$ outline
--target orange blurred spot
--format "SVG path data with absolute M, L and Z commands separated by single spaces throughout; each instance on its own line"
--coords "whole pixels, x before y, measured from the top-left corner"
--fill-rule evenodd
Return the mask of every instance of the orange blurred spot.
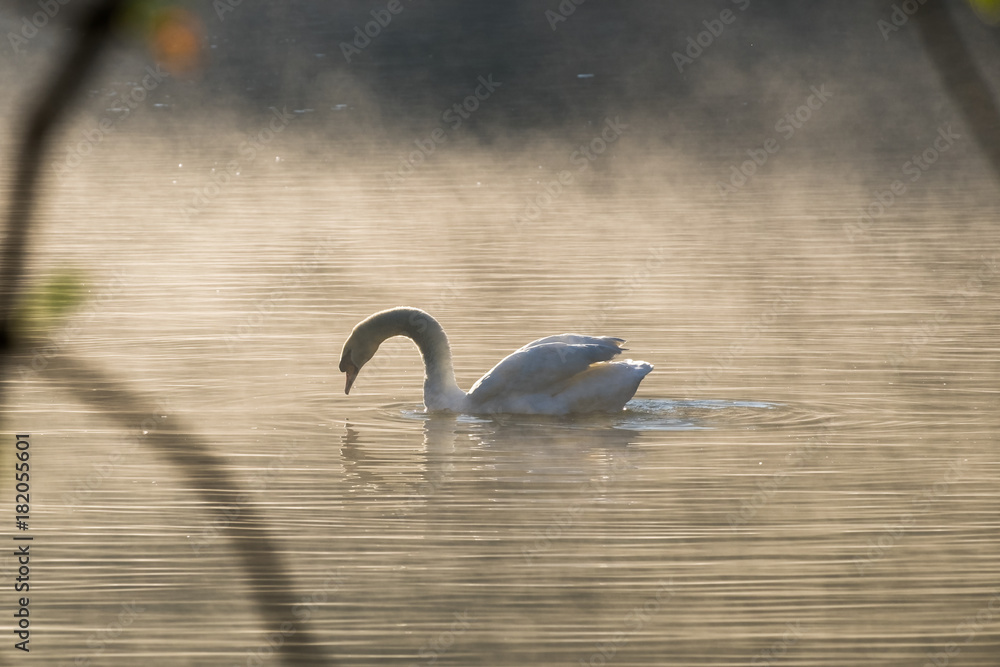
M 151 37 L 152 49 L 156 60 L 173 75 L 182 75 L 191 73 L 200 67 L 202 58 L 202 26 L 197 16 L 184 9 L 173 7 L 160 12 L 153 21 Z

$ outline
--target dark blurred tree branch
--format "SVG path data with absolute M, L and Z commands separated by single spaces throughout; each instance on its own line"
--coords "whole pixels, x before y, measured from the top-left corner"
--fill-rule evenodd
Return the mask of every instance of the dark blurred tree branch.
M 16 316 L 23 283 L 42 160 L 53 130 L 68 110 L 111 39 L 129 3 L 125 0 L 101 0 L 84 11 L 74 44 L 42 91 L 39 101 L 29 115 L 17 159 L 14 186 L 7 215 L 0 271 L 0 390 L 10 383 L 8 374 L 29 332 L 17 330 Z M 226 511 L 241 491 L 208 445 L 174 420 L 142 438 L 145 444 L 178 468 L 203 503 L 204 510 L 217 519 L 249 580 L 249 589 L 257 604 L 267 632 L 284 638 L 276 650 L 290 666 L 330 665 L 319 644 L 293 613 L 296 603 L 292 578 L 287 574 L 263 520 L 250 506 L 242 505 L 236 519 Z M 61 382 L 81 401 L 96 406 L 103 416 L 127 428 L 137 415 L 157 414 L 153 401 L 142 398 L 112 378 L 69 355 L 59 354 L 49 359 L 45 372 Z
M 21 290 L 28 251 L 28 241 L 42 159 L 52 132 L 61 117 L 72 104 L 84 82 L 97 63 L 100 55 L 111 38 L 116 21 L 120 18 L 126 3 L 122 0 L 103 0 L 87 11 L 80 22 L 78 38 L 48 84 L 44 88 L 37 104 L 27 117 L 27 124 L 17 156 L 15 178 L 5 224 L 5 233 L 0 270 L 0 357 L 6 356 L 15 344 L 17 334 L 14 330 L 14 316 Z M 6 373 L 6 366 L 0 362 L 0 372 Z
M 268 633 L 281 638 L 281 644 L 275 649 L 291 667 L 331 665 L 335 664 L 324 656 L 321 645 L 303 625 L 309 621 L 294 614 L 295 607 L 301 603 L 293 594 L 293 582 L 278 554 L 277 545 L 266 528 L 267 522 L 249 503 L 239 501 L 242 491 L 208 443 L 201 439 L 177 417 L 170 416 L 165 420 L 157 420 L 156 427 L 144 428 L 142 443 L 175 466 L 202 502 L 202 509 L 208 513 L 240 563 L 247 578 L 248 589 L 259 607 Z M 70 355 L 60 354 L 49 358 L 46 373 L 83 403 L 94 406 L 101 416 L 126 428 L 133 428 L 150 417 L 161 413 L 152 398 L 144 398 L 101 371 Z
M 914 15 L 922 41 L 945 89 L 955 103 L 976 140 L 988 158 L 998 180 L 1000 180 L 1000 110 L 990 88 L 965 43 L 945 0 L 929 0 Z

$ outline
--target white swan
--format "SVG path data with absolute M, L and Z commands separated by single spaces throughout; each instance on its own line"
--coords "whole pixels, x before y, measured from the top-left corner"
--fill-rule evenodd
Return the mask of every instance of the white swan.
M 424 403 L 427 410 L 474 414 L 504 413 L 560 415 L 574 413 L 619 411 L 635 393 L 640 382 L 654 368 L 650 363 L 630 360 L 612 360 L 623 351 L 624 339 L 566 334 L 547 337 L 532 342 L 509 355 L 477 381 L 467 394 L 456 383 L 449 342 L 440 324 L 426 312 L 415 308 L 398 307 L 373 314 L 357 325 L 344 345 L 339 369 L 346 374 L 345 394 L 349 392 L 362 367 L 372 358 L 384 340 L 399 335 L 411 338 L 418 346 L 425 364 Z

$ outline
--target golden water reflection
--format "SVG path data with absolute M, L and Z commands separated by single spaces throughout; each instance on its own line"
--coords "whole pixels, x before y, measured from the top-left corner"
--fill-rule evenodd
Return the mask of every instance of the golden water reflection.
M 61 352 L 85 357 L 161 401 L 164 416 L 181 416 L 213 444 L 257 511 L 266 517 L 314 630 L 344 664 L 543 665 L 922 664 L 954 642 L 961 665 L 993 665 L 1000 650 L 998 598 L 997 332 L 996 210 L 932 187 L 907 199 L 860 240 L 844 232 L 869 193 L 804 177 L 791 190 L 746 196 L 738 205 L 696 195 L 714 176 L 693 169 L 680 184 L 645 162 L 599 186 L 569 190 L 531 226 L 512 224 L 512 216 L 538 188 L 525 165 L 423 173 L 389 192 L 376 169 L 338 172 L 303 151 L 234 182 L 191 222 L 176 216 L 186 193 L 171 187 L 162 165 L 107 165 L 50 194 L 37 265 L 42 272 L 68 264 L 88 271 L 91 299 L 58 336 Z M 243 665 L 266 659 L 279 639 L 262 635 L 247 591 L 269 583 L 246 581 L 182 475 L 67 392 L 52 390 L 43 368 L 27 373 L 11 392 L 13 423 L 37 441 L 37 646 L 25 663 Z M 337 366 L 340 345 L 357 320 L 393 304 L 427 308 L 442 322 L 452 341 L 460 384 L 466 387 L 507 352 L 545 334 L 574 331 L 627 337 L 631 355 L 657 366 L 623 416 L 574 419 L 442 417 L 420 413 L 420 358 L 408 341 L 388 341 L 347 398 Z

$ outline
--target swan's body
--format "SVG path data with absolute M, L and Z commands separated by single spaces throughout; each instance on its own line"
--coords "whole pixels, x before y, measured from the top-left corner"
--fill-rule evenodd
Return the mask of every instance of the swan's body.
M 340 369 L 347 374 L 345 393 L 349 391 L 362 366 L 371 359 L 384 340 L 399 335 L 411 338 L 418 346 L 425 364 L 424 403 L 427 410 L 473 414 L 506 413 L 556 415 L 574 413 L 620 411 L 635 393 L 641 380 L 654 368 L 646 362 L 629 360 L 612 360 L 622 352 L 623 339 L 565 334 L 547 337 L 534 341 L 510 354 L 475 383 L 468 393 L 459 388 L 455 379 L 449 342 L 440 324 L 426 312 L 413 308 L 399 307 L 373 314 L 355 327 L 343 348 Z

